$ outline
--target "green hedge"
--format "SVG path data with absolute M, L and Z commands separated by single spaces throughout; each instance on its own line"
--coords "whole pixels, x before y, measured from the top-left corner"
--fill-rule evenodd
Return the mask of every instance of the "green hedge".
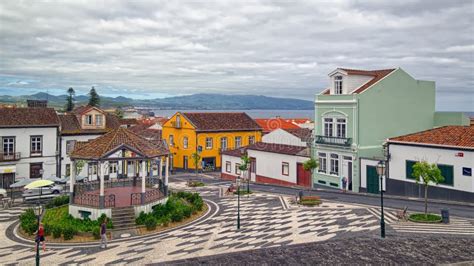
M 142 211 L 136 219 L 136 225 L 144 225 L 148 227 L 147 223 L 152 224 L 153 219 L 158 224 L 166 226 L 171 222 L 179 222 L 197 212 L 202 210 L 204 205 L 204 201 L 198 193 L 184 192 L 176 192 L 178 193 L 173 193 L 169 196 L 168 201 L 164 204 L 159 204 L 153 207 L 153 211 L 147 214 Z
M 48 202 L 45 206 L 46 209 L 49 209 L 53 208 L 58 207 L 69 204 L 69 195 L 63 195 L 61 196 L 55 197 L 54 199 Z
M 102 222 L 106 217 L 104 213 L 98 220 L 83 219 L 85 220 L 72 217 L 68 212 L 68 205 L 60 204 L 63 206 L 46 209 L 45 213 L 42 219 L 43 225 L 44 223 L 45 235 L 51 235 L 56 238 L 63 236 L 65 240 L 71 239 L 80 232 L 88 232 L 93 233 L 99 229 Z M 37 221 L 33 209 L 27 209 L 20 217 L 20 226 L 25 232 L 31 235 L 37 230 Z M 113 228 L 112 220 L 108 218 L 107 228 Z M 62 203 L 58 199 L 57 204 Z

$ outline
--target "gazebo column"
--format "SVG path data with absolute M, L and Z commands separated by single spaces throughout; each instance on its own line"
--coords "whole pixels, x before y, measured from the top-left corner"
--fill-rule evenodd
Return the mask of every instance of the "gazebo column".
M 103 163 L 100 161 L 99 160 L 98 166 L 100 182 L 100 186 L 99 203 L 99 208 L 104 208 L 105 206 L 105 202 L 104 185 L 104 174 Z
M 141 203 L 142 205 L 145 204 L 145 199 L 146 185 L 145 181 L 146 175 L 146 162 L 144 159 L 141 163 L 141 179 L 142 177 L 141 184 Z
M 165 174 L 164 187 L 164 191 L 166 197 L 168 194 L 168 184 L 169 168 L 169 156 L 166 156 Z
M 70 204 L 73 204 L 74 202 L 74 189 L 76 177 L 76 165 L 75 160 L 72 160 L 71 162 L 70 185 Z

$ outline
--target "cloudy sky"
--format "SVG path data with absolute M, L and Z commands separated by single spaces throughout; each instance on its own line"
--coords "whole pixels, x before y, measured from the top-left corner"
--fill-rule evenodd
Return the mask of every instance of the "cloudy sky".
M 0 94 L 28 94 L 40 91 L 61 95 L 70 85 L 80 94 L 84 94 L 94 85 L 102 95 L 121 95 L 137 98 L 161 97 L 197 93 L 260 94 L 279 97 L 289 97 L 312 100 L 316 94 L 328 85 L 327 74 L 337 67 L 371 69 L 401 67 L 418 79 L 434 80 L 437 84 L 437 109 L 442 110 L 457 110 L 474 111 L 474 0 L 452 1 L 267 1 L 79 1 L 12 1 L 0 1 Z

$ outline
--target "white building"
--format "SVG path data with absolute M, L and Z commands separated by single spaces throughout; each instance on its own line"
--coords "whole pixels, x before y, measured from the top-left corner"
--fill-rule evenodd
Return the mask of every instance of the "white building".
M 0 187 L 7 188 L 11 184 L 20 179 L 27 178 L 39 178 L 56 176 L 58 172 L 57 163 L 59 152 L 58 138 L 59 126 L 59 121 L 55 111 L 51 108 L 0 108 L 0 135 L 2 146 L 2 150 L 0 150 Z
M 279 128 L 267 134 L 262 137 L 262 142 L 268 143 L 272 143 L 290 145 L 297 146 L 306 147 L 310 145 L 311 135 L 311 129 L 304 128 L 292 129 L 283 129 Z
M 412 165 L 418 161 L 424 161 L 437 164 L 441 171 L 445 181 L 437 185 L 432 184 L 427 195 L 431 198 L 447 200 L 474 202 L 474 180 L 472 171 L 474 167 L 474 127 L 464 126 L 446 126 L 442 127 L 388 139 L 388 150 L 390 155 L 389 166 L 389 177 L 387 180 L 387 193 L 398 195 L 416 197 L 424 197 L 424 191 L 422 186 L 417 184 L 412 176 Z

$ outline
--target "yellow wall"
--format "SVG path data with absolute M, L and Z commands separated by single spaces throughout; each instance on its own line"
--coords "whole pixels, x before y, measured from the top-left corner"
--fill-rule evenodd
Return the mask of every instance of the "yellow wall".
M 249 136 L 255 136 L 255 142 L 261 141 L 261 131 L 244 131 L 226 132 L 196 133 L 195 129 L 192 124 L 181 115 L 177 113 L 163 125 L 162 135 L 163 139 L 166 139 L 167 143 L 170 144 L 170 135 L 173 135 L 174 141 L 174 145 L 170 145 L 170 150 L 173 155 L 173 168 L 183 168 L 184 155 L 188 157 L 188 169 L 196 169 L 192 158 L 192 154 L 197 151 L 197 146 L 202 146 L 201 158 L 210 157 L 215 157 L 216 167 L 221 167 L 221 163 L 220 142 L 222 137 L 227 137 L 227 148 L 232 150 L 235 146 L 235 137 L 239 135 L 242 139 L 241 146 L 245 146 L 249 144 Z M 207 137 L 211 137 L 213 141 L 212 149 L 206 149 L 206 144 L 205 142 Z M 181 123 L 181 128 L 176 128 L 174 125 L 177 115 L 180 115 Z M 188 148 L 186 149 L 183 145 L 186 136 L 188 139 Z M 201 168 L 201 164 L 199 164 L 197 168 Z

